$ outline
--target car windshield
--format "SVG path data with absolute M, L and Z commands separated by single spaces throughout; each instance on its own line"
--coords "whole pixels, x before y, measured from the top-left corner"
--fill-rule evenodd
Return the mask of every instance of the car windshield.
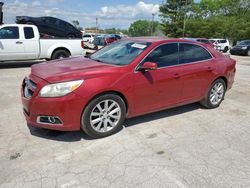
M 92 55 L 91 54 L 90 59 L 105 63 L 119 65 L 127 65 L 146 49 L 151 43 L 141 42 L 137 42 L 126 40 L 123 41 L 115 42 L 103 48 Z
M 236 45 L 250 45 L 250 41 L 242 41 L 238 44 Z

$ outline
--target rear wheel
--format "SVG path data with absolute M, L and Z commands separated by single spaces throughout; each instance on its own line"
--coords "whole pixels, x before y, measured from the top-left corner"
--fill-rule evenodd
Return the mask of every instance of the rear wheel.
M 223 79 L 217 79 L 217 80 L 213 82 L 213 83 L 210 87 L 210 88 L 207 94 L 201 103 L 201 104 L 207 108 L 215 108 L 219 106 L 224 98 L 226 90 L 226 85 Z
M 62 50 L 57 50 L 53 53 L 51 58 L 52 60 L 57 59 L 61 59 L 66 58 L 70 56 L 70 53 L 68 51 L 61 49 Z
M 126 107 L 124 102 L 122 98 L 117 95 L 110 93 L 111 94 L 106 94 L 98 97 L 94 99 L 88 104 L 83 113 L 81 119 L 81 127 L 85 133 L 94 138 L 100 138 L 108 136 L 113 134 L 119 131 L 122 127 L 122 123 L 124 122 L 126 115 Z
M 226 46 L 223 51 L 225 54 L 227 52 L 229 48 L 227 47 L 229 46 Z

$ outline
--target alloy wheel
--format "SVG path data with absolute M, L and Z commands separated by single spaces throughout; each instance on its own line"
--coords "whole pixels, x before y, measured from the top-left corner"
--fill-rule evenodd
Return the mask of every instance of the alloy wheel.
M 225 91 L 223 84 L 220 82 L 219 82 L 215 84 L 212 88 L 210 92 L 209 99 L 212 105 L 216 106 L 217 105 L 222 101 L 224 93 L 224 89 Z
M 100 102 L 99 102 L 93 109 L 90 114 L 90 123 L 93 129 L 98 132 L 103 133 L 110 131 L 116 127 L 121 117 L 121 108 L 117 102 L 113 100 L 104 100 Z

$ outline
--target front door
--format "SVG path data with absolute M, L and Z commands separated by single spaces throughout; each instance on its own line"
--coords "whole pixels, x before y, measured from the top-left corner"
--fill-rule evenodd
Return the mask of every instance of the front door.
M 181 96 L 183 83 L 181 77 L 182 71 L 178 64 L 178 44 L 176 43 L 167 44 L 161 45 L 153 50 L 144 60 L 141 65 L 146 62 L 155 62 L 158 66 L 158 70 L 152 70 L 144 72 L 138 71 L 134 72 L 134 103 L 135 109 L 137 114 L 142 114 L 146 112 L 154 111 L 168 107 L 176 104 L 180 102 L 180 98 Z
M 20 32 L 18 27 L 14 26 L 5 26 L 7 27 L 2 27 L 0 30 L 0 61 L 11 60 L 20 60 L 25 59 L 25 52 L 22 39 L 21 41 L 20 38 Z

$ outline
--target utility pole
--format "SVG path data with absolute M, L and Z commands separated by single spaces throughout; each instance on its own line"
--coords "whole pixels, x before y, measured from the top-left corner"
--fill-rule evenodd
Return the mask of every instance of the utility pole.
M 0 2 L 0 25 L 3 24 L 3 13 L 2 8 L 4 4 L 3 2 Z
M 96 16 L 96 33 L 97 35 L 98 27 L 98 18 Z
M 153 36 L 154 26 L 154 19 L 155 13 L 152 13 L 152 17 L 151 26 L 151 33 L 150 31 L 151 36 Z
M 186 22 L 187 6 L 187 1 L 189 0 L 185 0 L 185 12 L 184 16 L 183 29 L 183 39 L 185 36 Z

